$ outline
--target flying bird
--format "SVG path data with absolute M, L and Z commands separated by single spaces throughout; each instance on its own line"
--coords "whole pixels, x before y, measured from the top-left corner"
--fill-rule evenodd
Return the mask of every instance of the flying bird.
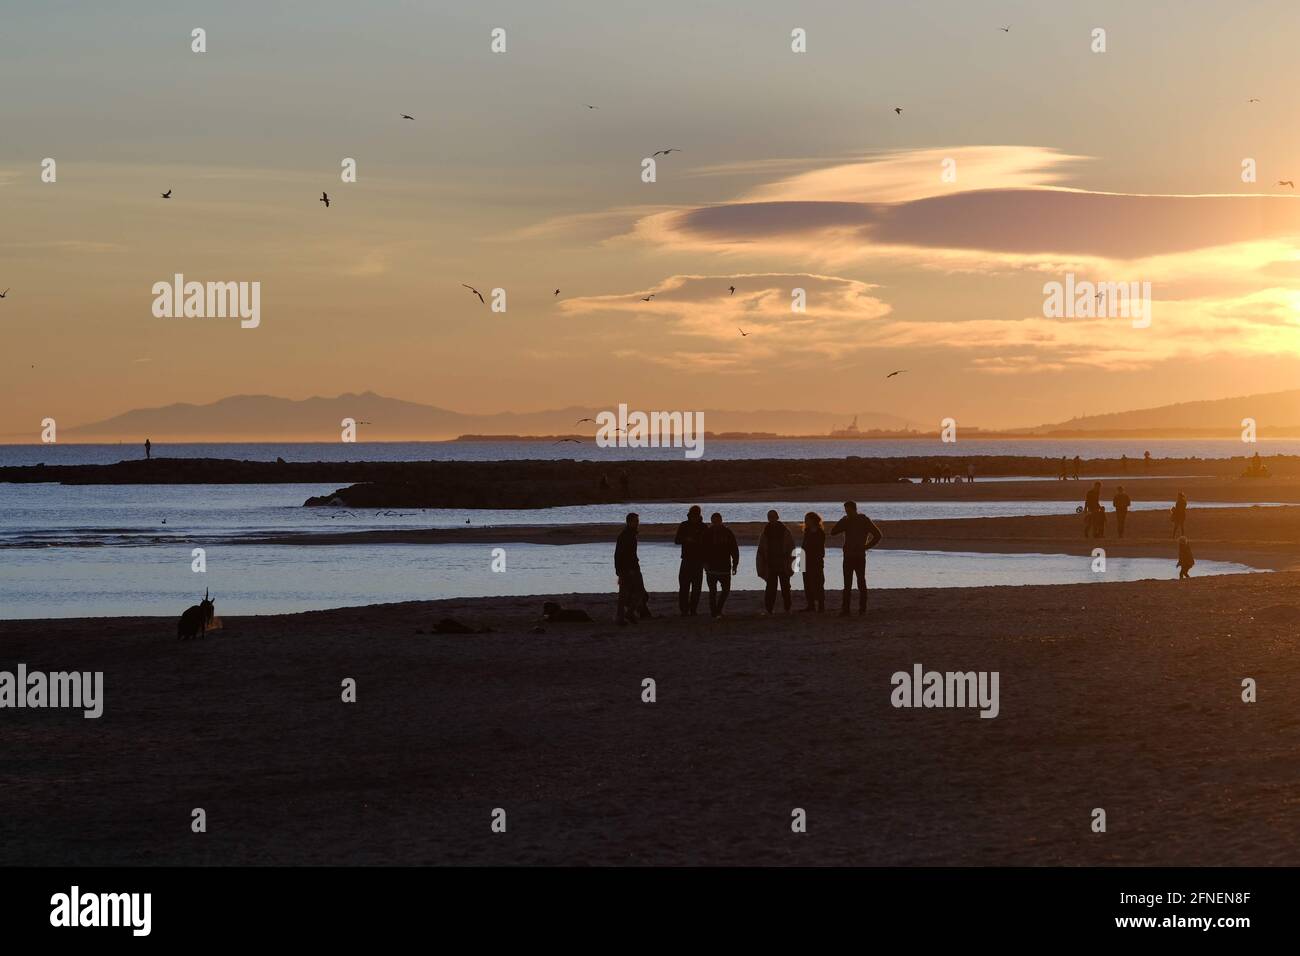
M 1005 26 L 1007 27 L 999 27 L 999 29 L 1003 32 L 1009 33 L 1011 28 L 1010 26 Z
M 406 114 L 401 114 L 401 118 L 405 120 L 409 120 L 413 121 L 414 117 L 410 115 Z
M 729 287 L 729 294 L 733 295 L 736 290 L 735 286 L 733 285 Z
M 746 332 L 742 329 L 738 328 L 738 330 L 742 336 L 743 337 L 747 337 L 750 333 Z
M 160 194 L 162 198 L 167 199 L 171 199 L 173 189 L 169 189 L 169 190 Z
M 681 148 L 671 147 L 664 149 L 655 151 L 652 156 L 664 155 L 668 155 L 672 152 L 677 151 L 681 151 Z
M 582 443 L 581 440 L 573 438 L 566 438 L 555 442 L 557 444 L 569 442 L 576 443 Z
M 485 299 L 484 301 L 482 294 L 478 290 L 471 286 L 465 284 L 461 284 L 468 289 L 479 298 L 480 302 L 485 304 Z
M 653 293 L 645 297 L 642 297 L 642 301 L 648 302 L 654 298 L 655 294 Z
M 586 108 L 594 110 L 594 109 L 598 109 L 599 107 L 589 104 L 585 104 L 583 105 L 587 107 Z
M 330 200 L 326 192 L 322 192 L 322 197 L 318 200 L 324 204 L 328 209 L 330 205 Z
M 1287 186 L 1293 189 L 1295 186 L 1294 181 L 1288 180 L 1282 180 L 1277 183 L 1278 186 Z
M 1261 99 L 1257 97 L 1253 97 L 1248 100 L 1248 102 L 1253 103 L 1261 102 Z
M 557 288 L 554 292 L 554 296 L 558 297 L 558 294 L 559 296 L 561 290 Z
M 904 110 L 900 107 L 896 107 L 895 106 L 894 111 L 896 114 L 901 116 L 902 111 Z
M 10 290 L 9 288 L 5 288 L 7 289 L 2 293 L 0 293 L 0 299 L 5 298 Z
M 886 375 L 887 380 L 888 379 L 896 376 L 909 370 L 896 370 Z
M 595 420 L 591 418 L 583 418 L 578 420 L 575 424 L 579 424 L 587 422 L 595 423 Z

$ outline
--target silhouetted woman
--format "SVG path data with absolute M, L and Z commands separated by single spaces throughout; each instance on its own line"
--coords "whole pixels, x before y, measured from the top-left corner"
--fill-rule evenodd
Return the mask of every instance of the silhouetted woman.
M 1173 537 L 1178 538 L 1182 537 L 1184 533 L 1184 529 L 1185 519 L 1188 503 L 1187 499 L 1184 493 L 1180 491 L 1171 512 L 1171 519 L 1173 526 Z
M 1195 564 L 1195 560 L 1191 550 L 1190 545 L 1186 537 L 1179 537 L 1179 555 L 1178 559 L 1179 575 L 1180 579 L 1190 578 L 1189 572 L 1191 568 Z
M 801 543 L 804 559 L 804 586 L 807 606 L 802 610 L 825 612 L 825 555 L 826 533 L 819 515 L 813 511 L 805 515 L 803 539 Z

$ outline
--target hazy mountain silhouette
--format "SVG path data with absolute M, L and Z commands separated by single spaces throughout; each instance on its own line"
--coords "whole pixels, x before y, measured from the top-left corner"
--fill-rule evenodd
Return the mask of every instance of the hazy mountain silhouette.
M 373 423 L 358 425 L 358 440 L 443 440 L 465 435 L 548 435 L 595 434 L 592 423 L 576 424 L 580 418 L 593 418 L 605 408 L 616 411 L 616 404 L 602 407 L 575 406 L 536 412 L 465 413 L 366 392 L 295 400 L 265 395 L 238 395 L 201 405 L 186 403 L 132 410 L 101 421 L 60 430 L 60 434 L 79 441 L 125 440 L 218 441 L 338 441 L 342 418 Z M 771 432 L 779 434 L 825 434 L 851 420 L 851 414 L 788 410 L 736 411 L 705 409 L 705 428 L 711 432 Z M 859 428 L 902 430 L 910 424 L 896 415 L 858 413 Z
M 1025 431 L 1028 435 L 1055 432 L 1141 432 L 1156 436 L 1163 432 L 1198 433 L 1228 437 L 1240 434 L 1243 418 L 1253 418 L 1261 434 L 1282 431 L 1293 433 L 1300 432 L 1300 390 L 1285 391 L 1222 399 L 1186 402 L 1145 409 L 1080 417 L 1056 424 L 1039 426 Z

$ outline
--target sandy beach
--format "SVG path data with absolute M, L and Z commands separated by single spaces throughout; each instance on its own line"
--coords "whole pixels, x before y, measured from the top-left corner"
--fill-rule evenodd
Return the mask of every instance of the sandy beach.
M 222 616 L 224 627 L 198 642 L 177 643 L 173 618 L 0 622 L 4 666 L 104 671 L 106 702 L 98 721 L 65 711 L 11 711 L 6 718 L 6 784 L 0 791 L 1 864 L 998 864 L 1293 865 L 1300 861 L 1300 737 L 1297 573 L 1159 582 L 876 592 L 866 618 L 793 614 L 762 618 L 756 594 L 737 594 L 722 622 L 675 616 L 675 595 L 656 594 L 651 605 L 664 615 L 628 628 L 613 627 L 613 595 L 565 596 L 563 602 L 590 610 L 595 624 L 553 624 L 534 634 L 542 602 L 534 598 L 433 601 L 267 617 Z M 970 709 L 894 709 L 889 675 L 917 664 L 937 670 L 998 670 L 1001 714 L 986 720 Z M 431 634 L 434 621 L 449 616 L 492 632 L 460 636 Z M 190 833 L 191 810 L 205 808 L 209 832 Z M 1259 703 L 1240 700 L 1243 677 L 1258 681 Z M 791 833 L 791 810 L 807 810 L 808 833 Z M 490 812 L 506 809 L 507 833 L 490 832 Z M 1096 806 L 1108 812 L 1106 834 L 1088 828 Z M 357 703 L 341 703 L 341 681 L 357 681 Z M 645 677 L 657 681 L 657 702 L 640 700 Z

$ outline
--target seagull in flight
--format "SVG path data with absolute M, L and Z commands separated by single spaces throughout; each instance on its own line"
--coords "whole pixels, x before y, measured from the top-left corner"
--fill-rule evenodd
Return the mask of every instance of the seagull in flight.
M 599 109 L 599 107 L 589 104 L 583 104 L 587 108 L 590 110 Z
M 561 290 L 557 288 L 554 292 L 554 296 L 557 297 L 560 293 Z
M 415 120 L 413 116 L 406 114 L 401 114 L 401 118 L 412 121 Z
M 1011 28 L 1010 26 L 1006 26 L 1004 27 L 999 27 L 1000 30 L 1005 33 L 1009 33 Z
M 888 379 L 896 376 L 909 370 L 896 370 L 887 374 L 886 377 Z
M 738 330 L 742 336 L 743 337 L 747 337 L 750 333 L 746 332 L 742 329 L 738 328 Z
M 1 299 L 5 298 L 10 290 L 9 288 L 5 288 L 7 289 L 2 293 L 0 293 L 0 299 Z
M 587 422 L 595 423 L 595 420 L 591 418 L 581 418 L 574 424 L 579 424 Z
M 170 199 L 172 195 L 173 190 L 169 188 L 169 190 L 160 194 L 162 198 L 166 199 Z
M 574 438 L 565 438 L 553 443 L 557 444 L 569 442 L 576 443 L 582 443 L 581 440 Z
M 478 290 L 471 286 L 464 284 L 461 285 L 468 289 L 479 298 L 480 302 L 485 304 L 485 299 L 484 301 L 482 294 Z
M 733 295 L 736 290 L 735 286 L 731 285 L 730 287 L 729 285 L 729 295 Z
M 1261 99 L 1257 97 L 1253 97 L 1248 100 L 1249 103 L 1256 103 L 1261 102 Z
M 325 207 L 329 208 L 330 204 L 330 200 L 326 192 L 322 192 L 322 196 L 318 201 L 324 203 Z
M 896 107 L 895 106 L 894 111 L 896 114 L 901 116 L 902 111 L 904 110 L 900 107 Z
M 681 148 L 671 147 L 664 149 L 655 151 L 652 156 L 664 155 L 666 156 L 675 151 L 681 151 Z
M 656 294 L 652 293 L 646 297 L 642 297 L 642 301 L 649 302 Z
M 1295 188 L 1294 181 L 1288 180 L 1281 180 L 1277 182 L 1277 186 L 1287 186 L 1293 189 Z

